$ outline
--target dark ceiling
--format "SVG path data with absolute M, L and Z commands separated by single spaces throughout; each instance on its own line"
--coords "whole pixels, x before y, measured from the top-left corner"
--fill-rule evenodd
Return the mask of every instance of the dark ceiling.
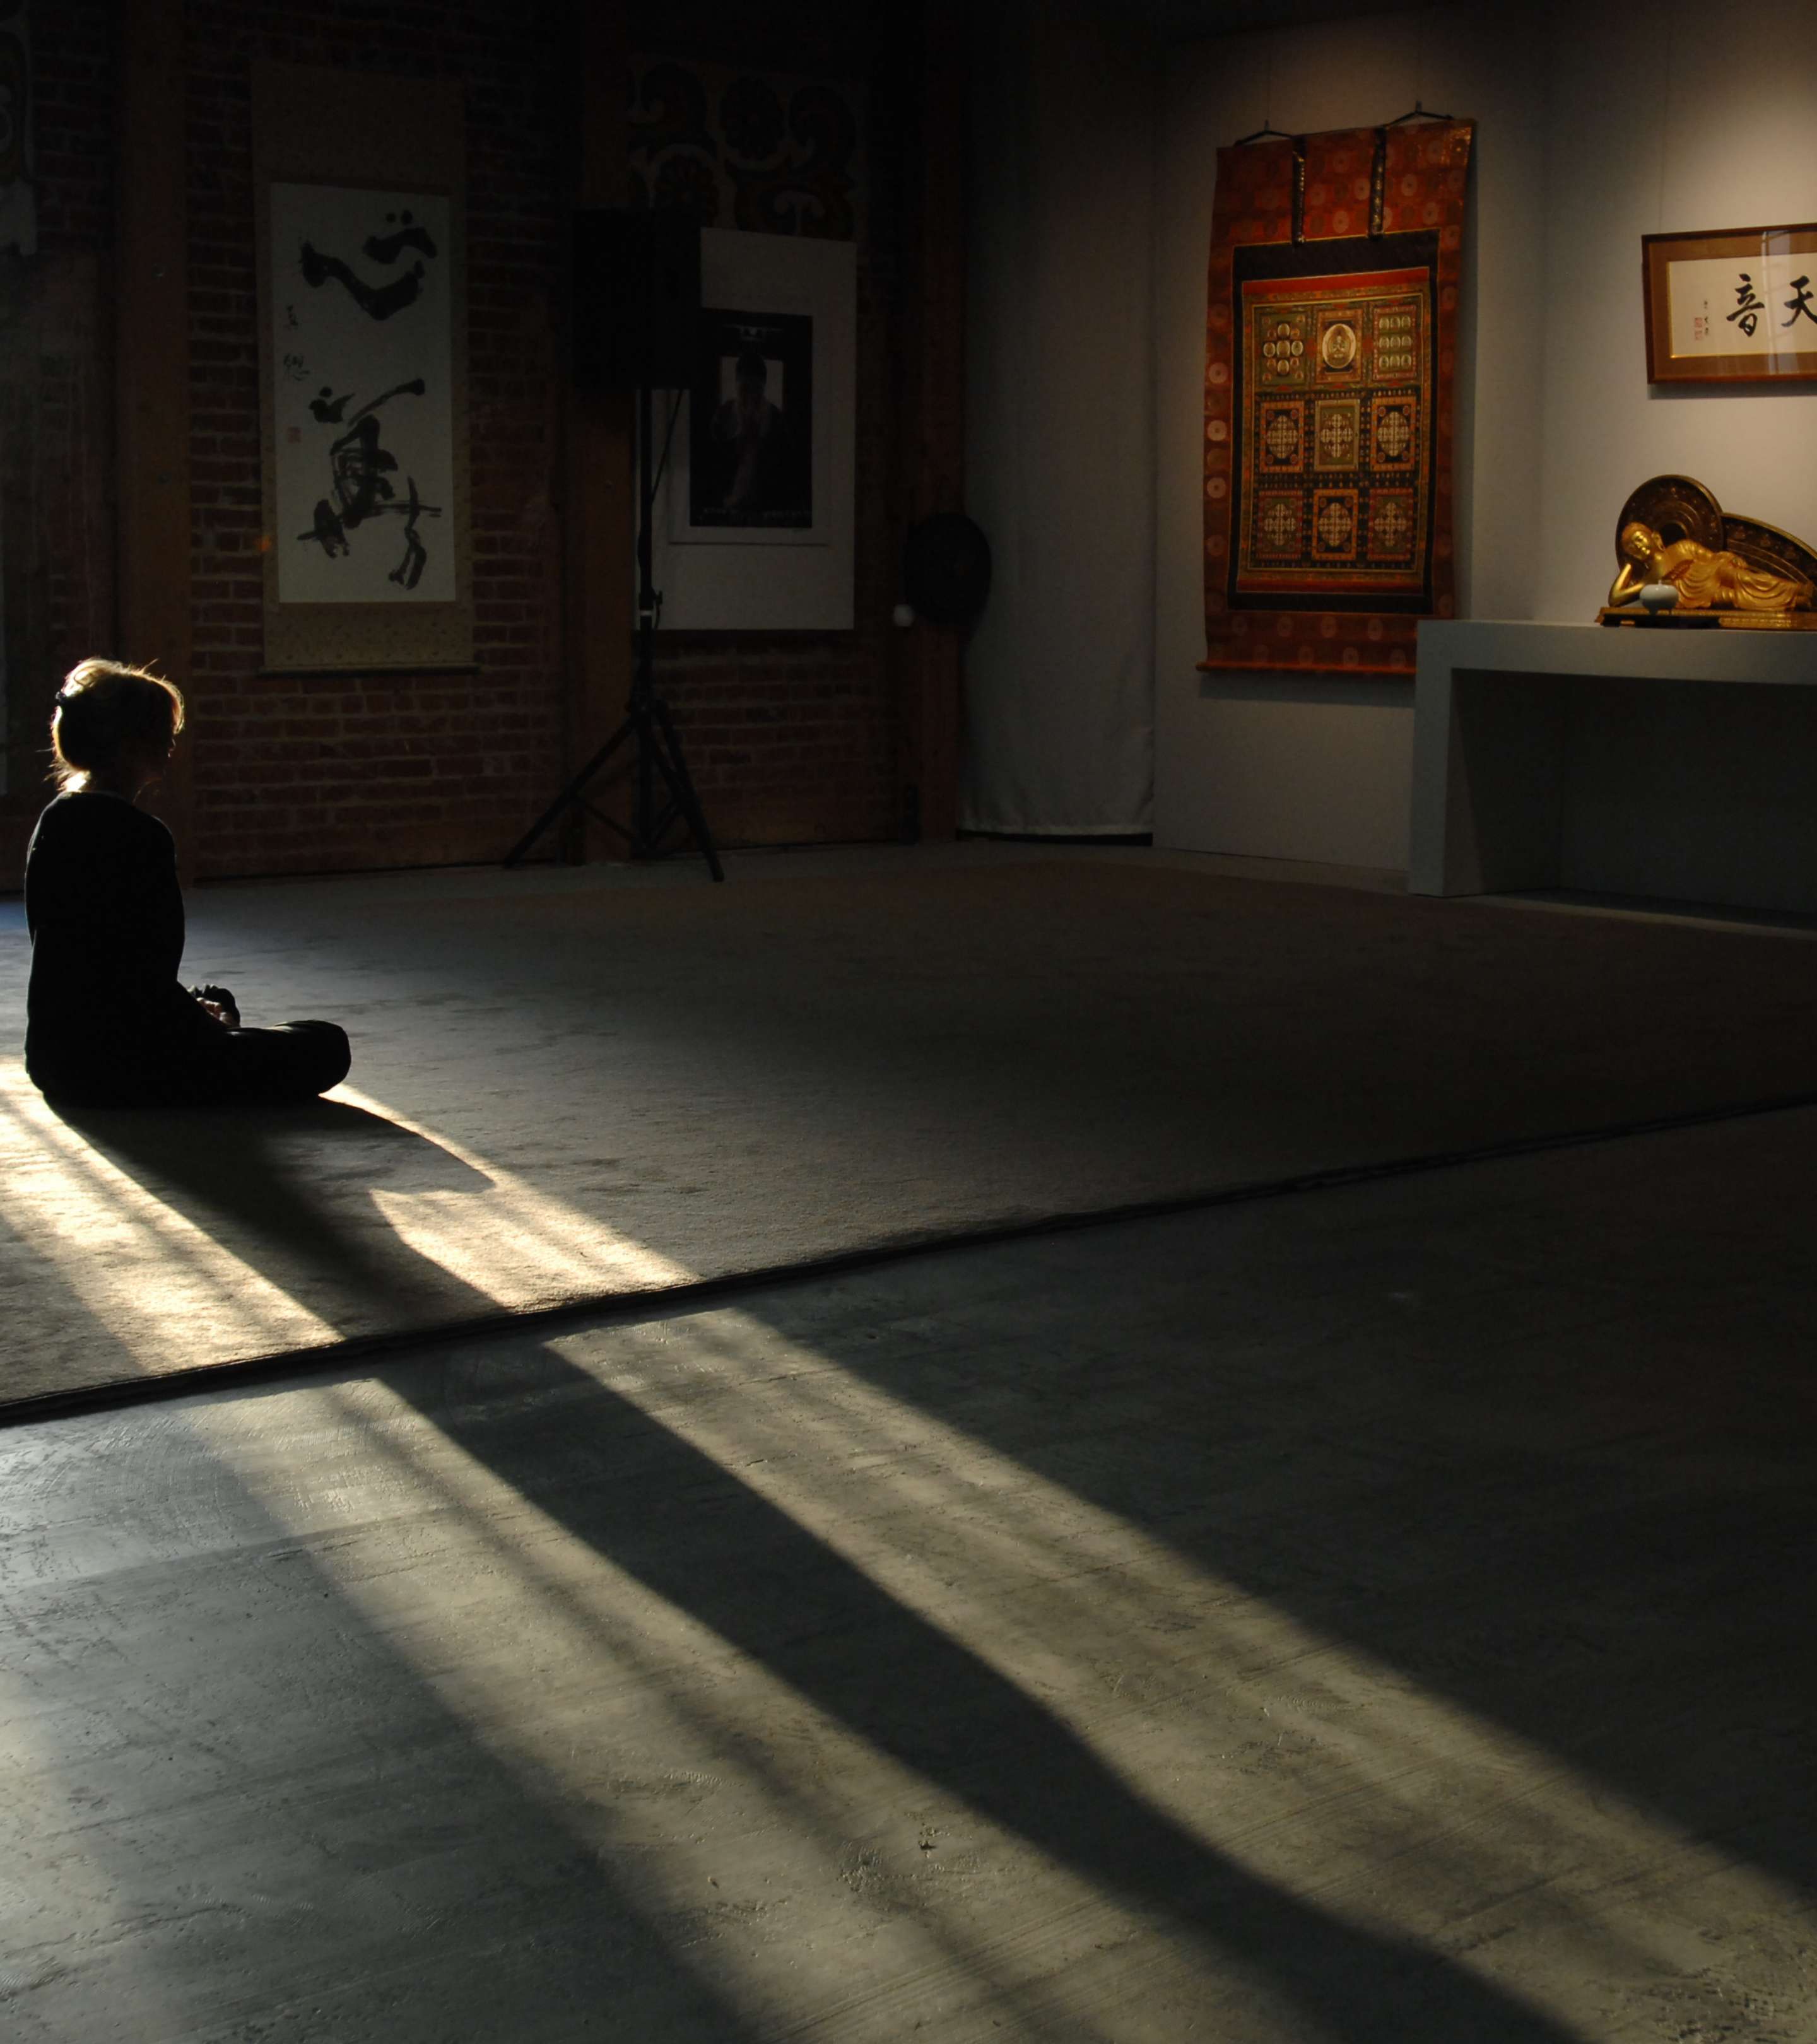
M 865 72 L 905 17 L 902 0 L 789 0 L 786 6 L 728 8 L 724 0 L 630 0 L 632 44 L 641 54 L 688 53 L 711 46 L 722 62 L 836 74 Z M 1052 5 L 1055 10 L 1091 13 L 1146 36 L 1168 43 L 1388 11 L 1396 0 L 970 0 L 968 13 L 974 21 L 1008 5 Z
M 1102 0 L 1097 11 L 1116 19 L 1144 24 L 1166 40 L 1183 40 L 1240 31 L 1293 25 L 1326 20 L 1389 11 L 1394 0 Z

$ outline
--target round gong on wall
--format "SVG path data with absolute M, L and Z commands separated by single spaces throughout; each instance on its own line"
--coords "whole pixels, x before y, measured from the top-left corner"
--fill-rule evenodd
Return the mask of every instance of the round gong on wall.
M 981 612 L 989 594 L 992 565 L 989 544 L 980 526 L 961 513 L 941 513 L 922 519 L 909 529 L 905 541 L 903 582 L 906 597 L 918 615 L 938 625 L 961 628 L 970 626 Z

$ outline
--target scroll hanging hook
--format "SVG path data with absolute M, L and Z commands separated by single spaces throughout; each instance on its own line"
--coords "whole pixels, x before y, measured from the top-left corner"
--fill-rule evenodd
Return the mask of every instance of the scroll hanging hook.
M 1264 120 L 1260 128 L 1250 133 L 1239 138 L 1233 146 L 1240 147 L 1270 139 L 1295 140 L 1294 137 L 1274 128 L 1272 123 L 1272 106 L 1276 37 L 1271 36 L 1268 41 L 1266 81 Z
M 1424 109 L 1423 102 L 1416 98 L 1414 107 L 1408 112 L 1385 124 L 1387 128 L 1419 121 L 1442 122 L 1452 121 L 1455 117 L 1447 113 L 1440 113 Z

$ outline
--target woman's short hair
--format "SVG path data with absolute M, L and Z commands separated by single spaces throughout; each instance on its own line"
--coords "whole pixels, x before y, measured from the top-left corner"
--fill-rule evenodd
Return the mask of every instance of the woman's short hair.
M 70 671 L 56 698 L 52 724 L 55 778 L 62 792 L 80 791 L 93 774 L 106 771 L 134 747 L 167 745 L 184 727 L 182 694 L 172 682 L 144 669 L 97 658 L 81 662 Z

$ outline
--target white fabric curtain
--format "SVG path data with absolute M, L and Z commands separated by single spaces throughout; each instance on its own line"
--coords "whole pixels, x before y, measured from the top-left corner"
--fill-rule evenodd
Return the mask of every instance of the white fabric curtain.
M 993 594 L 969 647 L 963 828 L 1003 833 L 1107 834 L 1147 830 L 1151 817 L 1154 605 L 1151 239 L 1158 73 L 1145 42 L 1114 24 L 1066 6 L 1008 0 L 981 11 L 972 117 L 971 244 L 968 303 L 967 506 L 993 548 Z

